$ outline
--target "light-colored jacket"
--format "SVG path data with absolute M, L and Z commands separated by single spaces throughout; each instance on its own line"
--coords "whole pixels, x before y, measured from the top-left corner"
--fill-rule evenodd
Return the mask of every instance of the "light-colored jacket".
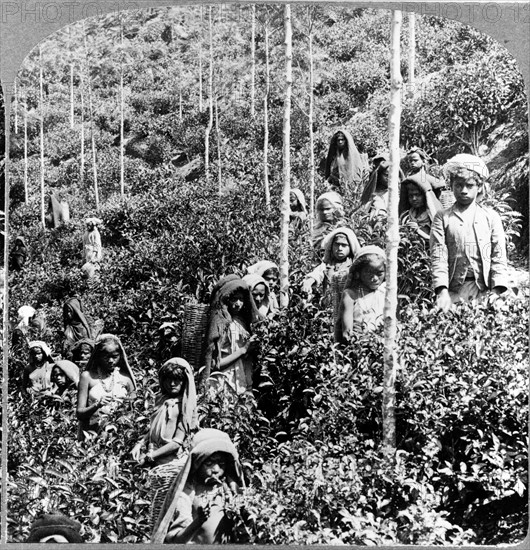
M 483 280 L 489 290 L 498 286 L 507 287 L 507 266 L 506 243 L 505 235 L 500 216 L 494 211 L 476 204 L 476 208 L 473 223 L 475 243 L 464 243 L 464 226 L 462 220 L 455 212 L 455 205 L 436 214 L 431 230 L 430 238 L 431 260 L 433 285 L 435 289 L 443 286 L 452 291 L 458 291 L 465 281 L 467 269 L 457 259 L 467 253 L 469 245 L 476 246 L 481 262 Z M 475 273 L 475 280 L 480 281 L 479 274 Z

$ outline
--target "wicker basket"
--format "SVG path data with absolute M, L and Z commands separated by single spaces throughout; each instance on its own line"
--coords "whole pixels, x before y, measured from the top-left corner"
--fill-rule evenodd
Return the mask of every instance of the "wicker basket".
M 209 313 L 210 305 L 190 302 L 184 305 L 184 313 L 182 333 L 182 357 L 187 360 L 194 369 L 198 370 L 203 364 L 205 352 L 205 342 L 208 325 Z
M 349 270 L 344 270 L 333 274 L 331 278 L 331 291 L 332 295 L 333 317 L 334 325 L 336 322 L 338 317 L 340 304 L 343 292 L 345 287 L 349 272 Z

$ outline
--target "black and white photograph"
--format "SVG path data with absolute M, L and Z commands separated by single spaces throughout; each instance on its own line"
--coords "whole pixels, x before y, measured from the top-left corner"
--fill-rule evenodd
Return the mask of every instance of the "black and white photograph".
M 24 20 L 26 29 L 9 82 L 3 53 L 2 179 L 5 199 L 3 330 L 4 542 L 422 546 L 508 545 L 522 542 L 528 534 L 529 168 L 528 66 L 530 10 L 522 4 L 409 2 L 139 3 L 87 3 L 60 18 L 61 3 L 35 4 L 35 21 L 23 19 L 24 3 L 3 3 L 2 20 Z

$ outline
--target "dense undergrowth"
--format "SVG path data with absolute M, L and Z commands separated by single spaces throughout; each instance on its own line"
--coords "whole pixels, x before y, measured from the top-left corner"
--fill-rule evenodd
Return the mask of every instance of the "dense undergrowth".
M 260 376 L 255 399 L 244 398 L 234 407 L 213 393 L 200 398 L 201 425 L 225 429 L 238 444 L 249 487 L 243 507 L 232 510 L 242 543 L 442 544 L 511 542 L 524 537 L 526 527 L 527 399 L 527 311 L 525 290 L 506 302 L 485 306 L 462 306 L 447 315 L 433 312 L 425 242 L 413 232 L 404 231 L 400 247 L 397 438 L 397 455 L 389 462 L 381 452 L 382 332 L 361 336 L 348 348 L 332 345 L 330 314 L 300 297 L 301 278 L 312 263 L 303 232 L 290 246 L 291 296 L 289 308 L 256 329 L 260 337 Z M 136 400 L 108 423 L 102 437 L 79 444 L 72 394 L 64 401 L 56 397 L 22 398 L 20 375 L 26 359 L 23 351 L 11 354 L 9 366 L 9 540 L 22 542 L 38 510 L 56 508 L 82 521 L 86 539 L 95 542 L 146 542 L 149 536 L 146 491 L 147 472 L 132 461 L 129 451 L 146 429 L 156 387 L 156 371 L 160 363 L 157 330 L 163 318 L 182 323 L 184 304 L 190 300 L 206 301 L 212 284 L 223 274 L 240 271 L 259 258 L 276 259 L 278 215 L 262 207 L 255 188 L 243 188 L 220 197 L 205 186 L 192 188 L 166 179 L 155 188 L 126 200 L 110 199 L 102 209 L 104 256 L 100 280 L 89 285 L 79 275 L 82 224 L 77 218 L 61 229 L 41 233 L 25 206 L 14 211 L 11 220 L 15 231 L 23 225 L 30 244 L 30 260 L 22 272 L 10 275 L 10 318 L 16 319 L 16 310 L 22 303 L 33 303 L 47 319 L 49 343 L 58 351 L 61 340 L 61 304 L 68 295 L 78 293 L 90 318 L 104 320 L 105 330 L 118 334 L 124 343 L 140 388 Z M 382 242 L 386 222 L 357 215 L 353 221 L 361 242 Z

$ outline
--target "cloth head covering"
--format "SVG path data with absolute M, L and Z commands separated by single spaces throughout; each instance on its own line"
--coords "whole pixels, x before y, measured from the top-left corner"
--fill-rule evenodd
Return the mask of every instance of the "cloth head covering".
M 178 498 L 182 492 L 190 476 L 194 475 L 207 458 L 217 452 L 222 452 L 229 457 L 225 473 L 226 478 L 239 486 L 244 486 L 244 482 L 238 452 L 227 433 L 215 429 L 210 428 L 200 430 L 193 438 L 191 451 L 185 464 L 173 481 L 167 493 L 158 518 L 155 523 L 151 543 L 163 543 L 174 515 Z
M 342 196 L 338 193 L 333 191 L 329 191 L 320 195 L 317 199 L 315 204 L 315 208 L 318 212 L 319 206 L 322 202 L 327 200 L 331 203 L 335 210 L 335 215 L 336 219 L 344 218 L 344 214 L 343 201 Z M 327 223 L 320 220 L 317 214 L 317 218 L 315 226 L 319 224 Z
M 270 269 L 274 269 L 279 271 L 277 264 L 271 261 L 267 260 L 262 260 L 252 265 L 247 268 L 247 274 L 256 274 L 262 277 L 264 273 Z
M 175 357 L 165 362 L 162 366 L 160 370 L 169 365 L 177 365 L 184 368 L 185 376 L 185 380 L 181 404 L 181 411 L 180 418 L 185 432 L 188 433 L 194 430 L 198 427 L 196 386 L 195 385 L 193 371 L 189 363 L 184 358 Z M 151 421 L 149 433 L 157 436 L 163 432 L 164 428 L 169 420 L 168 416 L 170 408 L 178 401 L 180 401 L 180 395 L 177 399 L 163 394 L 162 389 L 155 399 L 155 411 L 151 417 Z
M 95 343 L 94 339 L 90 338 L 81 338 L 81 339 L 74 343 L 72 346 L 70 350 L 72 354 L 72 355 L 75 359 L 78 352 L 83 345 L 87 345 L 90 346 L 92 352 L 93 351 L 95 344 Z
M 483 160 L 477 156 L 469 154 L 458 154 L 447 161 L 443 168 L 444 177 L 448 179 L 447 169 L 453 166 L 465 168 L 478 174 L 483 180 L 489 177 L 489 170 Z
M 30 341 L 28 344 L 29 349 L 35 348 L 39 348 L 43 351 L 45 358 L 49 360 L 50 362 L 53 361 L 52 356 L 51 350 L 48 345 L 44 342 L 42 341 L 37 340 L 33 341 Z
M 97 365 L 95 364 L 98 354 L 103 346 L 110 341 L 114 342 L 120 350 L 121 354 L 121 359 L 119 365 L 119 369 L 121 373 L 128 376 L 132 381 L 134 389 L 137 389 L 136 381 L 132 370 L 129 364 L 126 353 L 120 340 L 117 336 L 105 333 L 98 336 L 95 341 L 95 345 L 86 367 L 86 371 L 93 371 L 97 369 Z
M 14 243 L 15 245 L 17 241 L 20 241 L 22 245 L 22 246 L 26 247 L 26 245 L 25 240 L 23 236 L 20 235 L 16 237 L 14 241 Z
M 420 171 L 416 173 L 408 176 L 401 182 L 399 206 L 398 207 L 399 215 L 411 208 L 408 196 L 408 186 L 412 184 L 413 185 L 422 192 L 425 198 L 427 212 L 430 219 L 432 221 L 437 211 L 443 209 L 442 205 L 436 197 L 434 193 L 427 192 L 428 189 L 434 190 L 435 186 L 439 180 L 428 174 L 424 171 Z
M 358 183 L 362 180 L 363 170 L 363 162 L 360 154 L 349 131 L 343 128 L 339 128 L 334 134 L 331 139 L 326 160 L 325 171 L 325 179 L 327 180 L 332 174 L 332 164 L 338 155 L 337 144 L 337 138 L 339 134 L 343 134 L 346 141 L 346 147 L 343 156 L 345 162 L 339 164 L 339 176 L 344 182 L 347 187 L 353 183 Z
M 221 287 L 225 285 L 228 282 L 235 280 L 240 279 L 239 275 L 235 274 L 230 274 L 222 278 L 216 283 L 212 289 L 211 294 L 211 302 L 213 303 L 217 293 Z
M 384 153 L 379 153 L 374 159 L 380 160 L 375 165 L 362 192 L 360 201 L 362 205 L 367 204 L 372 198 L 377 189 L 378 185 L 379 177 L 382 171 L 390 167 L 390 164 L 388 154 Z M 404 177 L 404 174 L 400 167 L 398 178 L 400 182 Z
M 325 236 L 321 245 L 324 250 L 323 262 L 327 264 L 333 263 L 332 249 L 333 241 L 337 235 L 343 235 L 347 238 L 350 248 L 350 254 L 352 258 L 356 257 L 361 248 L 358 240 L 355 234 L 351 229 L 344 227 L 340 227 L 335 229 Z
M 70 327 L 73 332 L 73 340 L 76 341 L 82 338 L 91 338 L 91 330 L 85 315 L 84 314 L 81 301 L 76 296 L 71 298 L 67 299 L 63 305 L 63 312 L 65 331 L 67 327 Z M 66 313 L 68 312 L 72 313 L 72 318 L 68 321 L 66 321 Z
M 208 328 L 206 354 L 205 362 L 206 366 L 206 378 L 217 365 L 220 359 L 220 351 L 219 341 L 224 335 L 229 325 L 233 321 L 228 309 L 228 299 L 235 291 L 242 291 L 244 298 L 244 304 L 241 315 L 249 330 L 252 323 L 256 322 L 259 318 L 259 314 L 253 300 L 247 283 L 242 278 L 237 278 L 229 281 L 219 288 L 215 295 L 212 295 L 212 300 Z
M 29 319 L 35 315 L 36 314 L 36 310 L 31 306 L 27 305 L 24 305 L 19 308 L 17 312 L 19 319 L 20 319 L 22 324 L 26 326 L 29 326 Z
M 252 292 L 257 285 L 262 284 L 265 286 L 265 294 L 264 301 L 260 307 L 264 306 L 268 311 L 270 306 L 269 300 L 270 292 L 270 287 L 268 282 L 264 278 L 257 274 L 253 273 L 253 274 L 244 275 L 243 279 L 248 285 L 251 295 L 253 302 L 254 298 Z M 260 312 L 260 311 L 255 301 L 254 304 L 261 318 L 265 318 L 267 314 Z
M 305 197 L 301 189 L 297 188 L 291 188 L 290 192 L 294 194 L 295 195 L 302 210 L 301 211 L 307 215 L 308 211 L 307 212 L 307 207 Z
M 67 377 L 70 380 L 77 386 L 79 382 L 79 369 L 77 365 L 70 361 L 66 360 L 59 360 L 55 361 L 55 365 L 62 370 L 62 371 Z
M 59 535 L 65 537 L 69 543 L 84 543 L 83 539 L 80 534 L 81 524 L 78 522 L 60 513 L 52 513 L 48 514 L 42 514 L 36 518 L 32 525 L 26 542 L 41 542 L 43 538 L 48 538 L 54 535 Z
M 103 223 L 104 222 L 100 219 L 96 217 L 89 217 L 85 219 L 85 223 L 86 225 L 90 223 L 94 224 L 96 226 Z

